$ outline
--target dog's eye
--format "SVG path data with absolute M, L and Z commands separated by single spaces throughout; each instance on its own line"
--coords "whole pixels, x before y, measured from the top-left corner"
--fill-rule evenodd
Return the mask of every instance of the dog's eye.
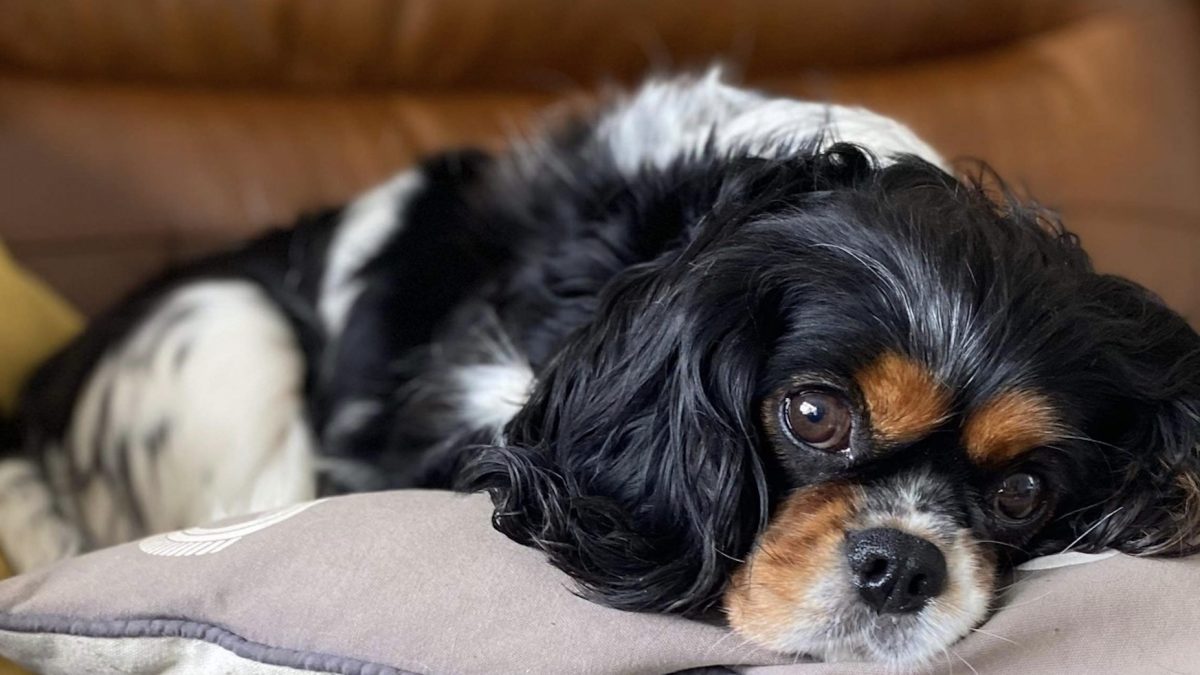
M 993 506 L 998 515 L 1008 521 L 1021 522 L 1029 519 L 1037 513 L 1044 500 L 1044 491 L 1042 481 L 1037 475 L 1021 472 L 1009 474 L 997 487 L 993 497 Z
M 834 393 L 819 391 L 797 391 L 783 400 L 782 417 L 788 430 L 795 439 L 818 449 L 834 452 L 846 449 L 849 445 L 852 417 L 849 404 L 844 398 Z

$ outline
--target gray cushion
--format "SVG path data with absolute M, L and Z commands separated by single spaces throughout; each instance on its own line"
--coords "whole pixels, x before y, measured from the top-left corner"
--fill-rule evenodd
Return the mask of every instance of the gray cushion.
M 485 497 L 411 491 L 341 497 L 114 547 L 0 583 L 0 653 L 42 672 L 174 672 L 509 673 L 662 673 L 719 664 L 762 675 L 883 672 L 879 667 L 859 664 L 806 664 L 754 649 L 720 627 L 664 616 L 619 612 L 581 600 L 569 592 L 569 580 L 546 564 L 538 553 L 512 543 L 489 528 L 490 505 Z M 969 673 L 961 658 L 984 673 L 1134 671 L 1195 672 L 1200 649 L 1200 561 L 1161 561 L 1112 556 L 1081 565 L 1024 572 L 1004 599 L 1012 605 L 956 646 L 933 671 Z

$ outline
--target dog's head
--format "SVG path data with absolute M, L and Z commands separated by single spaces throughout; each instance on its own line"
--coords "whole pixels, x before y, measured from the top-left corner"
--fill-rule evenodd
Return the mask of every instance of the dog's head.
M 661 212 L 686 221 L 684 237 L 653 242 L 656 248 L 605 285 L 592 319 L 570 335 L 544 368 L 530 401 L 506 429 L 504 444 L 485 453 L 470 471 L 474 486 L 493 492 L 496 527 L 518 541 L 539 547 L 593 599 L 624 609 L 696 613 L 722 606 L 734 628 L 761 644 L 790 652 L 911 663 L 927 659 L 980 623 L 995 605 L 998 574 L 1023 558 L 1067 550 L 1174 555 L 1192 551 L 1200 538 L 1200 336 L 1150 293 L 1128 281 L 1095 273 L 1076 240 L 1043 213 L 912 157 L 882 168 L 855 147 L 839 146 L 785 158 L 694 157 L 671 170 L 651 197 L 672 204 Z

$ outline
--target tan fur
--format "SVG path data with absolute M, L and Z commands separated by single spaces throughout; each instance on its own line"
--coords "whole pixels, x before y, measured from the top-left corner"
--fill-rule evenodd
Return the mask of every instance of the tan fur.
M 968 456 L 978 464 L 986 466 L 997 466 L 1008 462 L 1034 448 L 1051 443 L 1061 435 L 1061 428 L 1056 411 L 1042 394 L 1028 391 L 1012 391 L 998 395 L 980 407 L 971 412 L 963 429 L 962 439 Z
M 774 644 L 792 627 L 805 619 L 799 613 L 810 613 L 812 622 L 827 618 L 808 599 L 808 593 L 817 581 L 828 576 L 840 561 L 846 526 L 857 510 L 860 499 L 854 489 L 844 484 L 828 484 L 800 490 L 787 499 L 745 564 L 736 572 L 724 597 L 724 604 L 731 626 L 743 635 L 764 644 Z
M 947 418 L 949 413 L 949 394 L 928 369 L 915 360 L 889 351 L 858 373 L 856 379 L 866 403 L 874 436 L 878 440 L 888 444 L 913 442 L 929 434 Z

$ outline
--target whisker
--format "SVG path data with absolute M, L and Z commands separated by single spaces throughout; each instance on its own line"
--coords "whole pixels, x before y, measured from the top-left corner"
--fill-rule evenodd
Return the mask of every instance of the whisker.
M 1068 440 L 1075 440 L 1107 447 L 1113 450 L 1129 455 L 1134 454 L 1127 449 L 1083 434 L 1076 435 L 1072 434 L 1063 434 L 1058 437 Z
M 968 614 L 965 610 L 958 606 L 943 599 L 936 599 L 936 598 L 929 601 L 929 605 L 941 606 L 961 615 Z
M 1016 646 L 1023 646 L 1018 642 L 995 633 L 977 627 L 973 627 L 968 630 L 975 632 L 1003 641 L 1010 643 Z M 942 606 L 961 614 L 966 614 L 965 610 L 955 604 L 944 601 L 933 600 L 931 603 L 936 602 Z
M 1053 592 L 1051 591 L 1032 599 L 1017 604 L 1005 605 L 1005 609 L 1011 609 L 1023 606 L 1028 605 L 1041 600 L 1053 594 Z
M 1024 583 L 1028 581 L 1027 579 L 1018 579 L 1018 580 L 1004 586 L 998 587 L 994 589 L 993 593 L 998 596 L 1006 593 L 1016 588 L 1019 584 Z
M 1013 544 L 996 540 L 977 539 L 975 543 L 992 544 L 1010 547 L 1024 554 L 1029 554 L 1029 552 L 1024 549 Z
M 729 646 L 729 652 L 735 652 L 752 644 L 752 640 L 734 631 L 730 630 L 726 634 L 715 641 L 705 650 L 705 658 L 712 656 L 712 652 L 723 642 L 734 636 L 738 637 L 738 644 Z
M 1024 645 L 1014 640 L 979 628 L 971 628 L 970 630 L 1011 644 L 1019 647 Z
M 1096 507 L 1113 500 L 1114 496 L 1109 496 L 1092 504 L 1080 507 L 1069 512 L 1067 512 L 1055 518 L 1055 522 L 1063 520 L 1073 515 Z
M 964 658 L 955 651 L 951 650 L 951 653 L 964 663 L 975 675 L 979 675 L 978 670 L 973 666 Z
M 754 646 L 753 639 L 746 637 L 741 637 L 740 641 L 736 646 L 731 649 L 735 650 L 739 650 L 745 648 L 749 646 Z
M 1106 521 L 1117 513 L 1124 509 L 1124 506 L 1117 508 L 1110 512 L 1088 528 L 1059 553 L 1065 553 L 1070 552 L 1073 547 L 1082 540 L 1090 533 Z
M 704 655 L 707 659 L 712 653 L 720 644 L 736 634 L 734 631 L 728 631 L 726 634 L 714 641 L 705 651 Z

